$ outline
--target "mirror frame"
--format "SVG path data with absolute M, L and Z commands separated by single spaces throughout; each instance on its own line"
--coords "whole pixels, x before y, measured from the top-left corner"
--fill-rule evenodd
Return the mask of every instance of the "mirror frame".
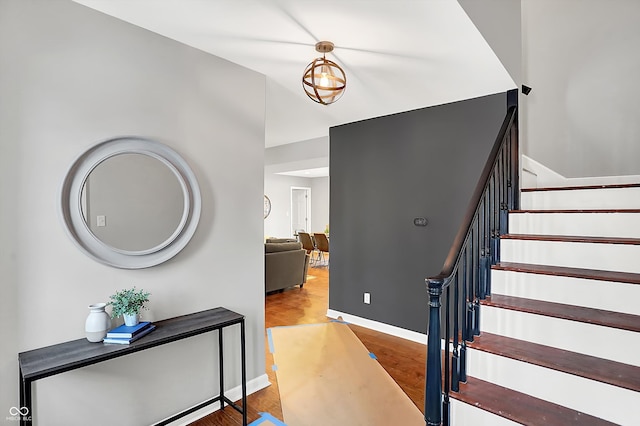
M 158 265 L 172 258 L 184 248 L 193 236 L 198 225 L 202 204 L 199 186 L 195 175 L 185 160 L 176 152 L 164 144 L 152 140 L 136 137 L 119 137 L 96 144 L 84 152 L 73 162 L 66 175 L 60 190 L 60 212 L 64 227 L 68 235 L 81 251 L 98 262 L 111 266 L 124 269 L 139 269 Z M 90 230 L 84 218 L 82 202 L 82 192 L 89 174 L 100 164 L 106 160 L 120 154 L 143 154 L 154 158 L 165 164 L 174 174 L 178 180 L 183 191 L 183 212 L 180 222 L 175 230 L 169 238 L 155 247 L 140 251 L 128 251 L 115 248 L 99 240 Z

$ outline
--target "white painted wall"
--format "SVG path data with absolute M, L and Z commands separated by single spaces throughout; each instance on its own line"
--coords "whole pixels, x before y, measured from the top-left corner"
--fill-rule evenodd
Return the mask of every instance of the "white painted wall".
M 311 178 L 298 177 L 276 174 L 282 172 L 288 172 L 325 167 L 329 167 L 329 145 L 328 136 L 289 144 L 266 148 L 265 153 L 264 178 L 265 182 L 265 193 L 270 199 L 272 203 L 272 210 L 270 215 L 265 221 L 264 233 L 265 237 L 292 237 L 290 225 L 290 188 L 294 186 L 311 188 L 311 232 L 323 232 L 329 221 L 329 177 Z
M 521 178 L 521 188 L 563 187 L 599 185 L 606 185 L 640 183 L 640 175 L 629 175 L 619 176 L 615 175 L 607 176 L 597 176 L 569 178 L 565 177 L 523 154 L 521 157 L 521 165 L 522 169 Z
M 640 55 L 633 54 L 640 43 L 640 2 L 633 0 L 524 0 L 520 1 L 502 0 L 458 0 L 465 11 L 518 85 L 524 84 L 534 89 L 528 96 L 520 95 L 520 136 L 522 152 L 565 178 L 615 177 L 640 174 L 640 164 L 634 160 L 640 156 L 640 121 L 636 120 L 640 113 L 640 87 L 636 82 L 640 69 Z M 526 171 L 523 182 L 527 186 L 536 186 Z
M 329 223 L 330 200 L 329 193 L 329 177 L 319 177 L 311 179 L 312 197 L 312 232 L 324 232 L 325 228 Z
M 270 237 L 281 238 L 294 238 L 291 232 L 290 222 L 291 214 L 291 187 L 311 187 L 311 232 L 323 232 L 329 218 L 329 181 L 329 177 L 315 178 L 305 178 L 274 174 L 265 172 L 264 179 L 264 186 L 265 194 L 271 199 L 272 209 L 270 214 L 264 221 L 264 238 Z
M 118 289 L 134 285 L 152 292 L 149 319 L 157 320 L 223 305 L 247 316 L 248 378 L 252 379 L 264 375 L 263 219 L 261 213 L 263 189 L 265 77 L 233 64 L 101 14 L 70 1 L 0 0 L 0 265 L 0 336 L 0 419 L 4 420 L 10 407 L 18 405 L 17 352 L 82 337 L 89 304 L 105 300 Z M 59 186 L 70 164 L 84 149 L 101 140 L 122 135 L 139 135 L 159 140 L 179 152 L 192 166 L 201 187 L 203 203 L 200 225 L 186 249 L 164 265 L 142 270 L 120 270 L 97 263 L 80 252 L 64 233 L 57 211 Z M 214 370 L 216 356 L 215 335 L 208 334 L 42 380 L 34 388 L 36 425 L 149 424 L 218 393 Z M 226 334 L 227 383 L 230 388 L 239 385 L 237 331 Z
M 640 40 L 640 2 L 633 0 L 606 1 L 602 0 L 522 0 L 522 38 L 523 46 L 522 83 L 534 88 L 529 96 L 521 96 L 520 128 L 523 153 L 567 178 L 603 176 L 640 175 L 640 143 L 640 103 L 640 87 L 637 83 L 637 77 L 640 73 L 640 55 L 636 54 Z
M 510 0 L 458 0 L 458 2 L 473 22 L 516 84 L 520 86 L 521 76 L 522 57 L 521 28 L 521 2 Z
M 328 167 L 329 163 L 329 138 L 325 136 L 293 143 L 267 148 L 265 151 L 265 169 L 271 173 L 285 172 L 323 167 Z
M 271 201 L 271 213 L 264 221 L 264 234 L 265 238 L 269 237 L 278 238 L 295 238 L 291 233 L 290 219 L 291 221 L 291 198 L 290 189 L 292 186 L 301 187 L 309 187 L 309 179 L 289 176 L 265 173 L 264 178 L 264 191 Z

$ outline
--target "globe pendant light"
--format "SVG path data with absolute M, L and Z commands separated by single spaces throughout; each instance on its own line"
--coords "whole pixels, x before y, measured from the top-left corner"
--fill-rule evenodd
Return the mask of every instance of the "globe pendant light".
M 346 88 L 346 76 L 342 68 L 333 61 L 326 59 L 325 54 L 334 50 L 334 43 L 327 41 L 320 41 L 315 46 L 316 50 L 324 55 L 315 59 L 306 67 L 302 79 L 303 87 L 307 96 L 315 102 L 326 105 L 336 102 L 343 94 Z

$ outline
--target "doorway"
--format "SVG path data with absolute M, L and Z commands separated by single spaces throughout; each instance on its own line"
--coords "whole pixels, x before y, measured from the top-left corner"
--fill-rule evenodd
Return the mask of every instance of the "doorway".
M 310 232 L 311 226 L 311 188 L 305 187 L 291 187 L 291 235 L 297 235 L 297 230 L 302 230 L 305 232 Z

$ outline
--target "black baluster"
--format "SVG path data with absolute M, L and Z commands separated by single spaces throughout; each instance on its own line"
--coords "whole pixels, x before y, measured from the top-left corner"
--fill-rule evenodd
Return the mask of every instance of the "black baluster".
M 474 302 L 473 306 L 474 310 L 474 326 L 473 333 L 476 337 L 480 335 L 480 306 L 479 301 L 477 298 Z
M 463 308 L 462 325 L 462 332 L 463 336 L 460 351 L 460 355 L 459 364 L 460 366 L 459 381 L 466 383 L 467 379 L 466 372 L 466 342 L 469 338 L 470 334 L 467 322 L 468 311 L 467 306 L 467 282 L 470 281 L 469 276 L 471 271 L 468 260 L 469 249 L 469 245 L 472 239 L 468 236 L 464 251 L 463 264 L 463 271 L 464 271 L 462 287 L 463 292 L 462 297 Z
M 468 340 L 469 336 L 468 329 L 468 314 L 467 303 L 469 291 L 468 290 L 468 286 L 471 279 L 470 275 L 472 275 L 470 265 L 468 258 L 469 253 L 472 246 L 472 229 L 467 238 L 465 245 L 463 261 L 463 270 L 465 271 L 463 276 L 462 295 L 461 301 L 462 307 L 462 315 L 461 319 L 462 327 L 462 341 Z
M 460 270 L 460 266 L 458 266 L 455 278 L 452 283 L 454 286 L 454 305 L 453 322 L 454 320 L 453 329 L 453 344 L 452 367 L 451 389 L 457 393 L 459 390 L 459 379 L 460 370 L 458 346 L 459 338 L 458 339 L 459 327 L 459 305 L 460 301 L 459 296 L 459 290 L 458 273 Z
M 486 281 L 485 266 L 487 262 L 488 251 L 481 247 L 480 257 L 479 261 L 480 275 L 479 290 L 477 296 L 478 299 L 484 299 L 485 297 Z
M 512 147 L 511 146 L 511 139 L 510 134 L 507 136 L 507 140 L 505 144 L 506 158 L 506 169 L 507 177 L 506 175 L 507 191 L 507 210 L 514 210 L 514 202 L 512 189 L 513 171 L 513 164 L 511 156 Z M 505 233 L 507 232 L 505 229 Z
M 472 257 L 470 266 L 472 274 L 469 284 L 469 288 L 468 297 L 466 301 L 467 307 L 467 326 L 468 334 L 466 339 L 469 343 L 474 341 L 473 332 L 474 316 L 473 301 L 476 296 L 479 283 L 479 257 L 480 253 L 479 248 L 480 234 L 479 217 L 477 215 L 472 230 Z
M 451 387 L 450 381 L 451 367 L 452 361 L 450 355 L 450 347 L 451 337 L 450 333 L 451 329 L 450 325 L 451 321 L 451 315 L 450 311 L 451 303 L 451 281 L 445 290 L 445 320 L 444 343 L 444 380 L 443 403 L 443 424 L 449 424 L 449 395 Z
M 480 229 L 481 225 L 477 217 L 473 224 L 473 233 L 472 237 L 474 240 L 477 247 L 477 250 L 474 256 L 474 261 L 476 277 L 473 284 L 473 296 L 470 300 L 472 313 L 473 311 L 471 326 L 471 332 L 472 340 L 474 335 L 478 335 L 475 332 L 477 320 L 478 321 L 476 305 L 481 294 L 482 282 L 482 272 L 480 268 L 480 257 L 482 254 L 482 249 L 480 245 Z
M 512 186 L 513 202 L 512 209 L 516 210 L 520 210 L 520 199 L 519 176 L 519 158 L 518 135 L 518 118 L 516 114 L 510 133 L 509 140 L 511 148 L 512 176 L 511 180 L 512 182 Z

